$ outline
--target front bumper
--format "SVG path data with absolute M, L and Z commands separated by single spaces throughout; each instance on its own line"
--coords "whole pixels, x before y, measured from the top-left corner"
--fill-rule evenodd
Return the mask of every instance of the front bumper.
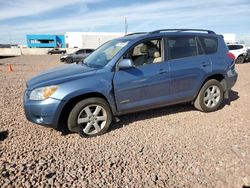
M 24 109 L 26 117 L 29 121 L 33 122 L 33 123 L 56 129 L 58 128 L 58 122 L 61 111 L 66 102 L 59 100 L 51 98 L 49 98 L 43 101 L 35 101 L 29 100 L 28 95 L 29 95 L 29 91 L 26 91 L 24 95 Z
M 64 62 L 66 58 L 67 57 L 61 57 L 60 60 L 62 62 Z

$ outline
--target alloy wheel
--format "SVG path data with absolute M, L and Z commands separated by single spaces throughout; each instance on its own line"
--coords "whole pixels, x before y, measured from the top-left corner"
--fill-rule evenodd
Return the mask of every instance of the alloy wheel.
M 221 93 L 219 87 L 215 85 L 212 85 L 206 89 L 204 97 L 204 105 L 205 103 L 206 107 L 211 108 L 215 107 L 218 103 L 219 102 L 221 97 Z
M 77 123 L 81 127 L 83 132 L 88 135 L 98 134 L 105 126 L 107 121 L 107 113 L 103 107 L 99 105 L 93 104 L 95 105 L 89 105 L 84 108 L 79 114 L 78 116 Z

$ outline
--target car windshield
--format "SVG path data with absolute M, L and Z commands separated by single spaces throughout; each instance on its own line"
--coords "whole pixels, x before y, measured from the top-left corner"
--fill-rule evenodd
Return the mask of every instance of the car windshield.
M 115 39 L 117 40 L 112 40 L 107 42 L 101 46 L 87 57 L 84 61 L 83 63 L 90 67 L 101 68 L 108 64 L 108 63 L 120 50 L 126 46 L 129 42 L 128 40 L 120 39 Z

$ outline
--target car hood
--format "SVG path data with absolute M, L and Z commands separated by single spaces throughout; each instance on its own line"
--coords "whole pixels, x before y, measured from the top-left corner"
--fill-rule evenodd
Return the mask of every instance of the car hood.
M 71 64 L 69 65 L 65 65 L 57 68 L 51 69 L 33 78 L 27 82 L 27 88 L 28 90 L 32 90 L 36 88 L 41 87 L 53 85 L 55 85 L 68 81 L 80 78 L 82 78 L 85 76 L 92 75 L 90 74 L 95 74 L 96 70 L 97 69 L 93 68 L 87 66 L 83 64 Z

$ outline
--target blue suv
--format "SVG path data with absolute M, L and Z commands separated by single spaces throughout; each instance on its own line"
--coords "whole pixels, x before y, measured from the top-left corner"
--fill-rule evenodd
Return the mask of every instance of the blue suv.
M 211 112 L 217 110 L 220 106 L 224 98 L 228 98 L 229 91 L 237 81 L 237 74 L 235 70 L 234 55 L 229 52 L 222 35 L 218 35 L 212 31 L 208 30 L 186 29 L 164 29 L 145 33 L 133 33 L 117 39 L 112 40 L 104 44 L 87 57 L 81 64 L 66 65 L 61 67 L 50 70 L 34 78 L 27 82 L 27 89 L 24 96 L 24 103 L 25 113 L 28 120 L 37 124 L 43 125 L 59 129 L 66 125 L 70 131 L 79 133 L 83 136 L 95 136 L 105 133 L 114 119 L 121 115 L 149 109 L 156 108 L 181 103 L 191 102 L 198 110 L 205 112 Z

